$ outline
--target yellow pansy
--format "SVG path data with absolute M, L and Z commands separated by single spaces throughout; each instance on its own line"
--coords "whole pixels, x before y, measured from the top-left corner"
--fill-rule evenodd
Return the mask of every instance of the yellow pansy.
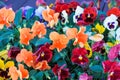
M 115 46 L 115 45 L 120 43 L 120 41 L 117 41 L 117 39 L 114 43 L 112 42 L 107 42 L 107 45 L 111 47 Z
M 101 34 L 102 34 L 105 30 L 104 26 L 103 26 L 98 23 L 97 23 L 95 27 L 97 31 Z
M 92 57 L 92 50 L 88 43 L 87 43 L 84 45 L 85 49 L 89 51 L 89 55 L 88 53 L 87 57 L 90 58 Z
M 111 42 L 107 42 L 107 45 L 111 47 L 115 45 Z
M 0 51 L 0 58 L 2 58 L 6 60 L 7 58 L 8 60 L 8 51 L 6 50 L 2 50 L 4 51 Z
M 14 62 L 12 61 L 7 61 L 5 64 L 4 62 L 1 58 L 0 60 L 0 69 L 5 70 L 10 67 L 13 66 L 14 66 Z

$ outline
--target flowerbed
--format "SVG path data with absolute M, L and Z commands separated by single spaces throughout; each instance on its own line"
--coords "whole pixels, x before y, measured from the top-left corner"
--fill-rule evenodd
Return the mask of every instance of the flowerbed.
M 47 5 L 44 0 L 36 0 L 36 4 L 38 8 L 36 9 L 29 6 L 21 8 L 15 12 L 11 9 L 13 8 L 4 7 L 0 9 L 0 80 L 6 80 L 10 79 L 15 80 L 21 79 L 20 80 L 26 79 L 24 80 L 119 80 L 120 78 L 120 34 L 120 17 L 119 0 L 112 0 L 105 3 L 108 3 L 109 10 L 106 12 L 102 9 L 100 7 L 101 0 L 94 2 L 91 1 L 87 2 L 84 1 L 80 3 L 73 1 L 66 3 L 64 1 L 60 2 L 60 0 L 56 0 L 55 4 Z

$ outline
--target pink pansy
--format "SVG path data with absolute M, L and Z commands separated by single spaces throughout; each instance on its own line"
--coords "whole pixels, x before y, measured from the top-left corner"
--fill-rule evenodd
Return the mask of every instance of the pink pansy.
M 118 44 L 114 46 L 110 49 L 108 56 L 109 60 L 112 61 L 116 58 L 118 57 L 120 49 L 120 44 Z
M 80 75 L 79 80 L 92 80 L 92 76 L 90 76 L 86 73 L 84 73 Z

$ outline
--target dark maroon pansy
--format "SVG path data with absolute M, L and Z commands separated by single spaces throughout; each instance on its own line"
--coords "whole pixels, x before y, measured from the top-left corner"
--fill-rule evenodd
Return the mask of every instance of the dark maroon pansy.
M 104 43 L 105 43 L 102 39 L 102 41 L 95 42 L 92 46 L 92 51 L 94 52 L 98 52 L 104 49 Z
M 16 47 L 14 47 L 14 46 L 10 48 L 8 52 L 8 57 L 9 57 L 13 59 L 15 59 L 18 53 L 19 55 L 20 51 L 20 48 Z
M 68 79 L 70 72 L 69 74 L 69 69 L 68 68 L 64 68 L 65 66 L 66 65 L 60 66 L 59 66 L 56 64 L 52 69 L 53 73 L 57 76 L 58 76 L 58 80 L 66 80 L 67 77 Z
M 37 56 L 37 61 L 47 60 L 49 63 L 52 58 L 52 52 L 49 48 L 50 46 L 51 45 L 47 43 L 47 44 L 44 45 L 39 48 L 39 49 L 33 54 Z
M 107 60 L 103 62 L 102 61 L 102 65 L 105 73 L 108 72 L 109 72 L 109 71 L 113 65 L 116 65 L 118 63 L 115 61 L 113 62 L 109 60 Z
M 88 24 L 92 24 L 96 18 L 97 16 L 97 9 L 94 7 L 90 7 L 90 6 L 86 8 L 85 8 L 83 13 L 82 16 L 82 17 L 84 21 L 84 23 Z
M 77 64 L 82 65 L 89 62 L 89 61 L 86 55 L 88 53 L 86 49 L 84 48 L 74 48 L 72 52 L 71 62 L 72 60 L 72 62 Z

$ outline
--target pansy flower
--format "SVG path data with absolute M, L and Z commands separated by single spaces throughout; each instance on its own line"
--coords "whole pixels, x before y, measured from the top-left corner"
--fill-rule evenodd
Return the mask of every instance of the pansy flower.
M 73 1 L 69 3 L 69 8 L 70 8 L 72 12 L 76 10 L 77 6 L 81 5 L 78 3 L 79 2 Z
M 46 22 L 47 20 L 48 22 L 48 26 L 52 27 L 57 24 L 59 15 L 59 13 L 55 13 L 55 11 L 51 9 L 47 6 L 47 9 L 42 11 L 43 20 L 44 18 Z
M 89 62 L 89 61 L 86 55 L 88 54 L 87 50 L 84 48 L 74 48 L 72 51 L 72 55 L 71 60 L 72 62 L 78 64 L 78 65 L 82 65 Z
M 94 42 L 96 43 L 92 44 L 92 51 L 95 52 L 101 52 L 104 48 L 104 44 L 106 43 L 102 40 L 103 41 Z
M 66 80 L 67 77 L 68 79 L 70 72 L 69 74 L 69 69 L 68 68 L 64 68 L 65 66 L 66 65 L 59 66 L 56 64 L 52 69 L 53 73 L 57 76 L 58 76 L 58 80 Z
M 112 65 L 110 70 L 109 71 L 108 76 L 108 80 L 119 80 L 120 78 L 120 65 L 118 64 L 114 65 Z
M 15 59 L 18 53 L 20 53 L 20 48 L 18 47 L 14 47 L 14 46 L 10 48 L 8 52 L 8 56 L 13 59 Z
M 36 60 L 37 59 L 36 61 L 40 61 L 47 60 L 45 61 L 50 62 L 52 58 L 52 52 L 49 48 L 50 46 L 51 45 L 47 43 L 47 44 L 44 45 L 39 48 L 39 49 L 33 54 L 37 56 Z
M 56 12 L 61 13 L 64 9 L 69 15 L 71 13 L 69 8 L 69 4 L 67 3 L 56 3 L 55 10 Z
M 83 19 L 86 24 L 90 24 L 93 23 L 97 16 L 97 12 L 96 8 L 92 7 L 88 6 L 90 7 L 85 8 L 83 13 L 82 16 Z
M 68 19 L 68 15 L 66 11 L 64 9 L 61 13 L 61 23 L 64 24 L 68 23 L 69 22 Z
M 87 73 L 84 73 L 79 76 L 79 80 L 93 80 L 93 77 L 88 75 Z
M 45 8 L 44 6 L 39 6 L 35 11 L 35 15 L 39 17 L 41 19 L 43 19 L 42 15 L 42 11 L 46 9 Z
M 120 16 L 120 12 L 119 8 L 115 7 L 113 7 L 113 8 L 107 11 L 107 16 L 110 16 L 112 14 L 117 16 L 118 18 Z
M 59 53 L 62 49 L 66 48 L 67 44 L 68 44 L 69 40 L 66 35 L 57 33 L 58 32 L 51 32 L 49 38 L 50 36 L 50 38 L 53 42 L 51 46 L 50 45 L 50 49 L 52 49 L 52 50 L 56 48 L 58 51 Z
M 32 27 L 31 31 L 33 35 L 34 36 L 38 36 L 40 38 L 44 36 L 45 34 L 46 36 L 46 31 L 47 33 L 44 23 L 40 23 L 39 21 L 35 21 Z
M 105 29 L 103 25 L 100 25 L 98 22 L 95 27 L 95 28 L 98 32 L 99 33 L 101 34 L 104 33 Z
M 18 80 L 19 77 L 20 79 L 21 80 L 25 78 L 26 80 L 29 76 L 29 71 L 28 73 L 27 69 L 24 68 L 24 65 L 20 64 L 17 66 L 19 67 L 17 71 L 17 68 L 14 66 L 10 67 L 9 69 L 9 73 L 12 79 L 13 80 Z
M 25 6 L 25 7 L 20 8 L 22 9 L 22 17 L 23 19 L 26 18 L 28 12 L 27 11 L 34 8 L 30 7 L 31 6 Z M 33 17 L 35 13 L 34 10 L 33 10 L 32 15 L 31 13 L 30 18 L 32 18 Z
M 34 62 L 33 66 L 31 66 L 35 69 L 40 70 L 42 71 L 51 69 L 51 67 L 49 66 L 47 61 L 45 60 L 38 62 Z
M 14 66 L 14 62 L 12 61 L 7 61 L 5 62 L 4 60 L 0 59 L 0 79 L 4 80 L 8 80 L 7 79 L 11 77 L 8 75 L 9 70 L 8 72 L 8 69 L 13 66 Z
M 73 44 L 75 45 L 79 44 L 82 48 L 87 41 L 88 37 L 88 35 L 83 32 L 85 32 L 85 28 L 84 27 L 80 27 L 80 31 L 78 32 L 79 31 L 75 28 L 69 28 L 66 32 L 67 37 L 70 39 L 74 39 L 75 37 L 75 40 Z
M 94 35 L 89 37 L 89 39 L 93 41 L 98 42 L 102 40 L 103 40 L 104 36 L 103 35 L 98 33 L 99 34 L 94 34 Z
M 7 60 L 8 58 L 8 50 L 3 50 L 1 51 L 0 52 L 0 58 L 4 60 Z
M 116 29 L 118 25 L 117 16 L 116 16 L 113 14 L 109 15 L 111 16 L 106 17 L 103 23 L 104 27 L 111 31 Z
M 18 55 L 17 54 L 16 61 L 18 62 L 22 62 L 23 61 L 27 66 L 31 67 L 33 63 L 33 55 L 31 51 L 27 51 L 26 49 L 22 49 Z
M 73 17 L 73 22 L 76 23 L 80 22 L 81 21 L 82 22 L 83 21 L 82 16 L 84 9 L 82 7 L 78 6 L 77 7 L 75 11 L 75 15 Z
M 114 60 L 120 55 L 120 44 L 118 44 L 116 45 L 111 48 L 110 49 L 108 56 L 109 60 L 113 61 Z
M 4 7 L 0 9 L 0 28 L 1 30 L 4 26 L 5 24 L 8 28 L 9 27 L 12 25 L 10 23 L 14 21 L 15 16 L 15 12 L 11 9 L 13 8 L 6 9 L 8 8 Z
M 31 32 L 29 28 L 24 28 L 20 29 L 20 43 L 27 45 L 29 45 L 29 41 L 34 38 L 33 37 L 33 35 L 29 32 Z
M 46 2 L 43 0 L 36 0 L 36 6 L 45 5 L 46 5 Z
M 113 65 L 116 65 L 118 63 L 115 61 L 113 62 L 109 60 L 105 60 L 107 61 L 103 61 L 102 64 L 105 74 L 106 72 L 110 72 L 109 71 Z

